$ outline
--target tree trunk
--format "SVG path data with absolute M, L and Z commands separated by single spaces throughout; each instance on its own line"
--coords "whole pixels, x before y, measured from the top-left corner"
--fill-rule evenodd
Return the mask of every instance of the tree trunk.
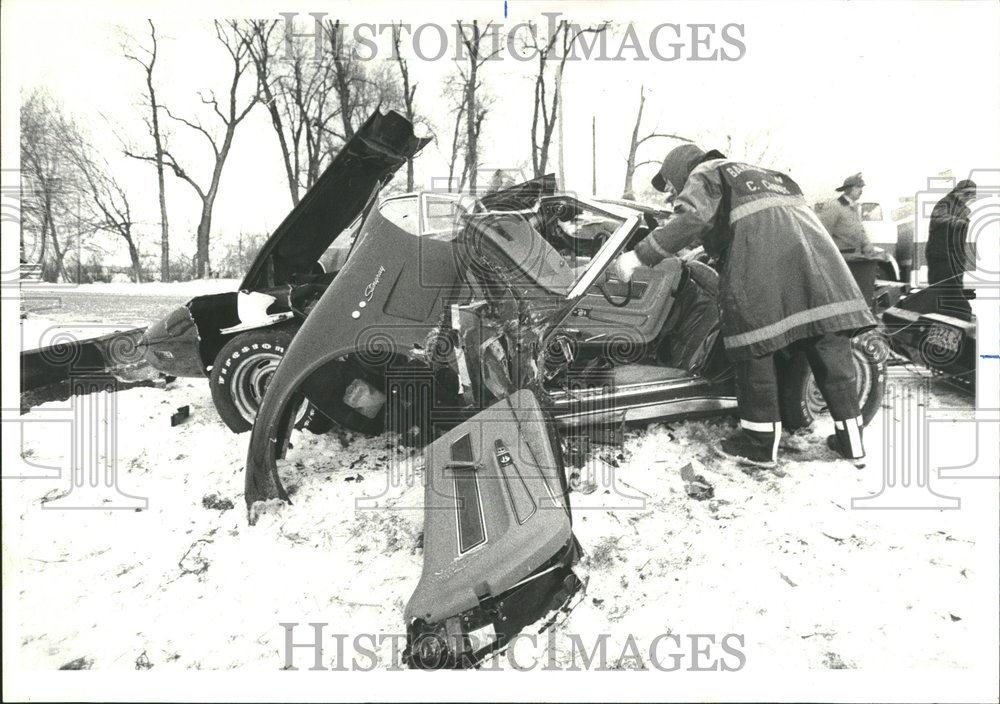
M 143 281 L 141 260 L 138 252 L 130 233 L 123 235 L 127 245 L 133 272 L 133 276 L 135 283 L 142 283 Z
M 165 199 L 164 156 L 164 152 L 158 117 L 158 104 L 153 83 L 153 74 L 157 53 L 157 46 L 155 30 L 152 20 L 149 20 L 152 39 L 152 49 L 150 62 L 146 67 L 146 76 L 147 88 L 150 100 L 151 120 L 155 151 L 155 162 L 157 171 L 159 208 L 160 212 L 161 246 L 160 276 L 162 281 L 167 282 L 170 276 L 169 265 L 170 254 L 168 218 Z
M 480 31 L 477 23 L 473 21 L 473 38 L 470 48 L 470 67 L 468 80 L 466 88 L 466 130 L 467 134 L 465 167 L 469 185 L 469 192 L 475 195 L 477 187 L 476 173 L 478 168 L 476 117 L 477 117 L 476 100 L 477 65 L 479 58 Z
M 204 203 L 197 230 L 197 246 L 195 262 L 195 278 L 207 278 L 211 272 L 209 254 L 209 250 L 211 223 L 211 206 Z
M 596 195 L 597 187 L 596 162 L 596 114 L 592 118 L 592 195 Z
M 457 111 L 455 126 L 451 148 L 451 154 L 449 163 L 448 180 L 448 192 L 452 192 L 452 184 L 454 177 L 454 170 L 458 155 L 459 143 L 459 138 L 462 119 L 464 111 L 464 98 Z
M 293 165 L 280 114 L 278 110 L 276 99 L 270 87 L 266 82 L 262 82 L 264 99 L 269 113 L 274 131 L 277 135 L 285 169 L 286 177 L 293 206 L 298 204 L 300 199 L 299 188 L 296 176 L 297 169 L 293 169 Z
M 170 258 L 169 229 L 167 212 L 165 200 L 165 183 L 161 151 L 161 156 L 157 162 L 157 170 L 159 193 L 159 204 L 161 220 L 161 258 L 160 275 L 161 281 L 169 281 L 170 277 L 170 271 L 169 264 Z
M 560 116 L 558 120 L 558 162 L 557 166 L 558 176 L 558 187 L 561 191 L 565 189 L 565 175 L 564 152 L 564 119 Z
M 55 266 L 52 272 L 54 282 L 58 282 L 61 275 L 65 279 L 65 273 L 63 265 L 64 252 L 61 250 L 56 230 L 55 222 L 50 201 L 47 198 L 45 206 L 46 212 L 45 218 L 49 231 L 49 236 L 52 242 L 55 259 Z
M 631 138 L 629 151 L 627 159 L 625 179 L 622 199 L 634 200 L 634 194 L 633 181 L 636 162 L 636 157 L 639 141 L 639 133 L 641 120 L 644 107 L 644 87 L 640 87 L 640 100 L 636 118 Z

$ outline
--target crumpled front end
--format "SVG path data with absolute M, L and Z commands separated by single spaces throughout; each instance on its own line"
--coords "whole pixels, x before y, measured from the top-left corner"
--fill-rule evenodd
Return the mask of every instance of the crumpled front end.
M 143 336 L 145 360 L 154 368 L 164 374 L 181 377 L 196 377 L 205 375 L 204 369 L 199 351 L 201 340 L 198 328 L 192 315 L 189 304 L 174 309 L 166 316 L 147 328 Z

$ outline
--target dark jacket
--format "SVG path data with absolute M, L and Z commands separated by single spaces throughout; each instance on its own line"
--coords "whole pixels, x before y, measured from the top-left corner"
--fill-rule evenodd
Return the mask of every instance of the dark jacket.
M 687 246 L 700 242 L 710 254 L 720 260 L 720 301 L 723 339 L 728 355 L 733 361 L 770 354 L 801 338 L 876 325 L 875 321 L 844 260 L 830 236 L 804 198 L 798 184 L 782 173 L 725 159 L 712 159 L 695 167 L 675 201 L 675 215 L 636 246 L 635 253 L 644 264 L 651 265 Z
M 928 238 L 925 250 L 925 259 L 945 260 L 951 262 L 953 271 L 963 271 L 967 269 L 966 243 L 970 212 L 968 205 L 964 203 L 956 192 L 952 191 L 939 201 L 933 209 L 930 220 Z

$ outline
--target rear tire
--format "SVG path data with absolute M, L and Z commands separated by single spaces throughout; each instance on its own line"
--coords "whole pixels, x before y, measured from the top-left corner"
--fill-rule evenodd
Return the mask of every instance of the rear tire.
M 798 354 L 779 373 L 779 402 L 784 427 L 793 430 L 809 427 L 819 415 L 827 413 L 826 403 L 819 390 L 805 355 Z M 858 393 L 863 426 L 867 426 L 876 414 L 881 404 L 885 389 L 886 367 L 886 350 L 885 341 L 876 329 L 854 336 L 851 341 L 856 373 Z
M 217 355 L 209 378 L 213 402 L 223 422 L 236 434 L 250 430 L 267 387 L 297 329 L 285 327 L 258 329 L 239 334 L 227 342 Z M 307 429 L 316 434 L 325 433 L 332 428 L 333 422 L 311 404 L 306 402 L 297 414 L 295 428 Z

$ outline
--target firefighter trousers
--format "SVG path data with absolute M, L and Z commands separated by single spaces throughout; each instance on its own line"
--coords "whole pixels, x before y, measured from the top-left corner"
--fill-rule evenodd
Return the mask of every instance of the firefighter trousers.
M 812 371 L 817 385 L 835 422 L 860 417 L 855 367 L 849 333 L 843 332 L 811 337 L 798 340 L 787 347 L 772 354 L 735 363 L 737 397 L 741 420 L 756 423 L 767 424 L 780 422 L 779 384 L 796 382 L 785 378 L 778 369 L 785 367 L 793 355 L 804 354 Z

